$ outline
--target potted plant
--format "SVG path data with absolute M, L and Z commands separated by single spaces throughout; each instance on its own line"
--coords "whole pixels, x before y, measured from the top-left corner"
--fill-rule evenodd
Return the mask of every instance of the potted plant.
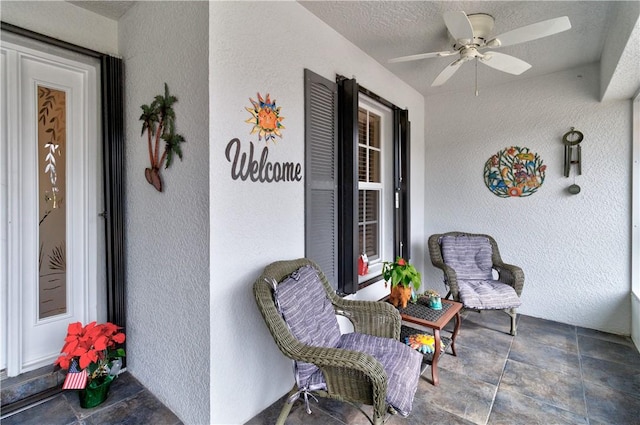
M 116 346 L 125 342 L 125 333 L 119 332 L 121 328 L 112 323 L 98 324 L 94 321 L 84 326 L 79 322 L 69 324 L 65 343 L 55 364 L 68 371 L 63 389 L 79 389 L 80 403 L 83 408 L 94 407 L 106 400 L 111 383 L 117 375 L 122 364 L 122 358 L 126 356 L 124 349 Z
M 389 299 L 392 304 L 396 307 L 400 304 L 402 308 L 406 308 L 407 302 L 412 296 L 412 290 L 417 291 L 421 284 L 421 276 L 414 266 L 410 264 L 403 258 L 397 257 L 396 262 L 383 262 L 382 275 L 385 281 L 391 281 L 391 293 Z

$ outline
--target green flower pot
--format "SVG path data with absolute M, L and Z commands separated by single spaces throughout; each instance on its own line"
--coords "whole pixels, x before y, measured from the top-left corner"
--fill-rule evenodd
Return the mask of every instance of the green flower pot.
M 114 375 L 107 375 L 102 382 L 98 384 L 96 379 L 89 383 L 85 389 L 79 391 L 80 406 L 83 408 L 92 408 L 97 406 L 104 402 L 107 399 L 111 383 L 115 377 Z

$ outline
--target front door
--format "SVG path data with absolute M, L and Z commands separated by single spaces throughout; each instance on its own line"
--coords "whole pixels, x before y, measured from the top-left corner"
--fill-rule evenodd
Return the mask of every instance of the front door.
M 52 363 L 62 347 L 68 323 L 104 320 L 104 297 L 97 290 L 105 287 L 104 264 L 104 233 L 104 224 L 99 216 L 103 208 L 102 166 L 99 135 L 98 93 L 99 62 L 40 46 L 31 41 L 9 40 L 3 33 L 1 70 L 2 152 L 0 192 L 4 251 L 0 253 L 2 288 L 2 369 L 12 376 Z

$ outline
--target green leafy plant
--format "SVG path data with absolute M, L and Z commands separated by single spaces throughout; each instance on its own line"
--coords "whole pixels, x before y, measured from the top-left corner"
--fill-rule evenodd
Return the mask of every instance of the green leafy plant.
M 154 186 L 158 191 L 162 192 L 162 181 L 160 175 L 160 170 L 164 164 L 165 168 L 169 168 L 173 162 L 175 154 L 182 160 L 182 152 L 180 144 L 186 141 L 182 135 L 175 133 L 175 113 L 173 109 L 173 104 L 177 102 L 177 98 L 169 94 L 168 86 L 165 82 L 164 87 L 165 88 L 164 95 L 157 95 L 150 104 L 141 106 L 142 114 L 139 119 L 143 122 L 141 136 L 147 131 L 147 139 L 150 164 L 150 168 L 145 168 L 145 176 L 148 182 Z M 161 140 L 164 141 L 164 150 L 161 156 L 160 151 Z
M 401 257 L 397 257 L 395 262 L 383 262 L 382 275 L 385 281 L 390 281 L 392 287 L 399 286 L 410 287 L 412 286 L 417 291 L 421 283 L 421 275 L 414 267 Z

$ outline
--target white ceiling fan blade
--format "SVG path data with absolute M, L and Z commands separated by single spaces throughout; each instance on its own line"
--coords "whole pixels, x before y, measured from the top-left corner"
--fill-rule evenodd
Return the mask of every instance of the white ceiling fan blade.
M 515 75 L 519 75 L 531 68 L 530 64 L 513 56 L 497 52 L 488 52 L 479 60 L 484 64 L 495 69 Z
M 451 36 L 462 44 L 467 44 L 471 42 L 474 36 L 473 32 L 473 28 L 465 12 L 459 11 L 448 11 L 443 13 L 443 16 L 446 26 Z M 468 40 L 461 42 L 459 40 Z
M 395 58 L 387 60 L 390 63 L 394 63 L 410 61 L 419 60 L 428 58 L 443 57 L 453 55 L 459 53 L 456 51 L 443 51 L 441 52 L 435 52 L 419 54 L 412 55 Z
M 431 86 L 434 87 L 439 86 L 445 83 L 448 79 L 452 77 L 453 75 L 464 62 L 462 59 L 458 59 L 447 66 L 436 78 L 433 82 Z
M 571 24 L 567 16 L 555 18 L 533 24 L 515 29 L 502 34 L 487 42 L 488 47 L 508 46 L 545 37 L 571 29 Z

